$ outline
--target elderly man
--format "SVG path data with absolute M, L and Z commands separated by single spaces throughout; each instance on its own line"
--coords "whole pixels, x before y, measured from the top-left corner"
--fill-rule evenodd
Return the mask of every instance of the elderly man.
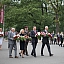
M 9 58 L 13 58 L 12 55 L 12 51 L 14 46 L 15 54 L 15 58 L 18 58 L 17 53 L 17 49 L 16 40 L 14 40 L 14 36 L 16 35 L 15 28 L 12 28 L 10 33 L 8 34 L 9 44 Z
M 8 38 L 8 49 L 10 47 L 9 42 L 10 42 Z M 8 30 L 8 36 L 9 34 L 12 30 L 12 27 L 9 32 Z
M 48 49 L 49 55 L 49 56 L 53 56 L 53 54 L 51 54 L 50 45 L 49 44 L 49 40 L 48 36 L 44 36 L 42 40 L 42 45 L 41 52 L 41 56 L 45 56 L 43 54 L 43 50 L 46 43 Z M 48 26 L 45 26 L 45 30 L 43 32 L 46 34 L 48 34 Z

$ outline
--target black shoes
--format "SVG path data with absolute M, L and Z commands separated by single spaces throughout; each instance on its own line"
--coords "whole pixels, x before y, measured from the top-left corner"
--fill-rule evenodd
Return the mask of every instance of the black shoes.
M 14 58 L 11 56 L 9 56 L 9 58 Z
M 37 56 L 32 54 L 30 54 L 35 57 Z
M 27 53 L 26 56 L 29 56 Z
M 30 55 L 35 56 L 33 54 Z
M 18 56 L 15 56 L 15 58 L 18 58 Z
M 21 56 L 21 53 L 18 54 Z
M 42 53 L 41 56 L 44 56 Z
M 50 56 L 53 56 L 53 54 L 50 54 Z
M 9 56 L 9 58 L 14 58 L 11 56 Z M 15 56 L 15 58 L 18 58 L 18 56 Z
M 36 55 L 33 56 L 36 58 Z
M 48 55 L 51 56 L 53 56 L 53 54 Z M 42 53 L 41 56 L 44 56 Z

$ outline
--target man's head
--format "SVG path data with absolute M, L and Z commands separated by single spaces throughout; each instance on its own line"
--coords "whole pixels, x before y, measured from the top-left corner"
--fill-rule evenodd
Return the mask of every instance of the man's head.
M 15 32 L 15 28 L 10 29 L 13 31 L 11 32 Z
M 45 26 L 45 30 L 48 30 L 48 26 Z
M 24 29 L 27 30 L 28 30 L 28 26 L 25 26 Z
M 33 30 L 35 31 L 36 30 L 36 26 L 33 26 Z

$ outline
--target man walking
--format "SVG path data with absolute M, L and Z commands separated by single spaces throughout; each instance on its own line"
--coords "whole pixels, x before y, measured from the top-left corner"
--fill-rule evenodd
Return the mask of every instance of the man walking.
M 12 28 L 10 33 L 8 34 L 9 44 L 9 58 L 13 58 L 12 55 L 12 51 L 14 46 L 15 54 L 15 58 L 18 58 L 17 53 L 17 49 L 16 40 L 14 38 L 15 34 L 16 36 L 15 28 Z
M 32 41 L 32 46 L 33 48 L 31 54 L 32 56 L 36 57 L 36 51 L 35 51 L 37 44 L 38 40 L 36 35 L 37 33 L 36 26 L 34 26 L 32 31 L 31 32 L 30 37 L 31 35 Z
M 42 43 L 41 54 L 41 56 L 45 56 L 43 54 L 43 50 L 46 43 L 48 49 L 49 55 L 49 56 L 53 56 L 53 54 L 51 54 L 50 46 L 49 41 L 49 40 L 48 36 L 43 36 Z M 45 30 L 43 32 L 46 34 L 48 34 L 48 26 L 45 26 Z

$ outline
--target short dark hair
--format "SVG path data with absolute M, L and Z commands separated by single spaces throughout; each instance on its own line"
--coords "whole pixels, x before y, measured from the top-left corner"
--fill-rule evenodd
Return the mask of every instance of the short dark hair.
M 26 28 L 28 28 L 28 26 L 23 27 Z

